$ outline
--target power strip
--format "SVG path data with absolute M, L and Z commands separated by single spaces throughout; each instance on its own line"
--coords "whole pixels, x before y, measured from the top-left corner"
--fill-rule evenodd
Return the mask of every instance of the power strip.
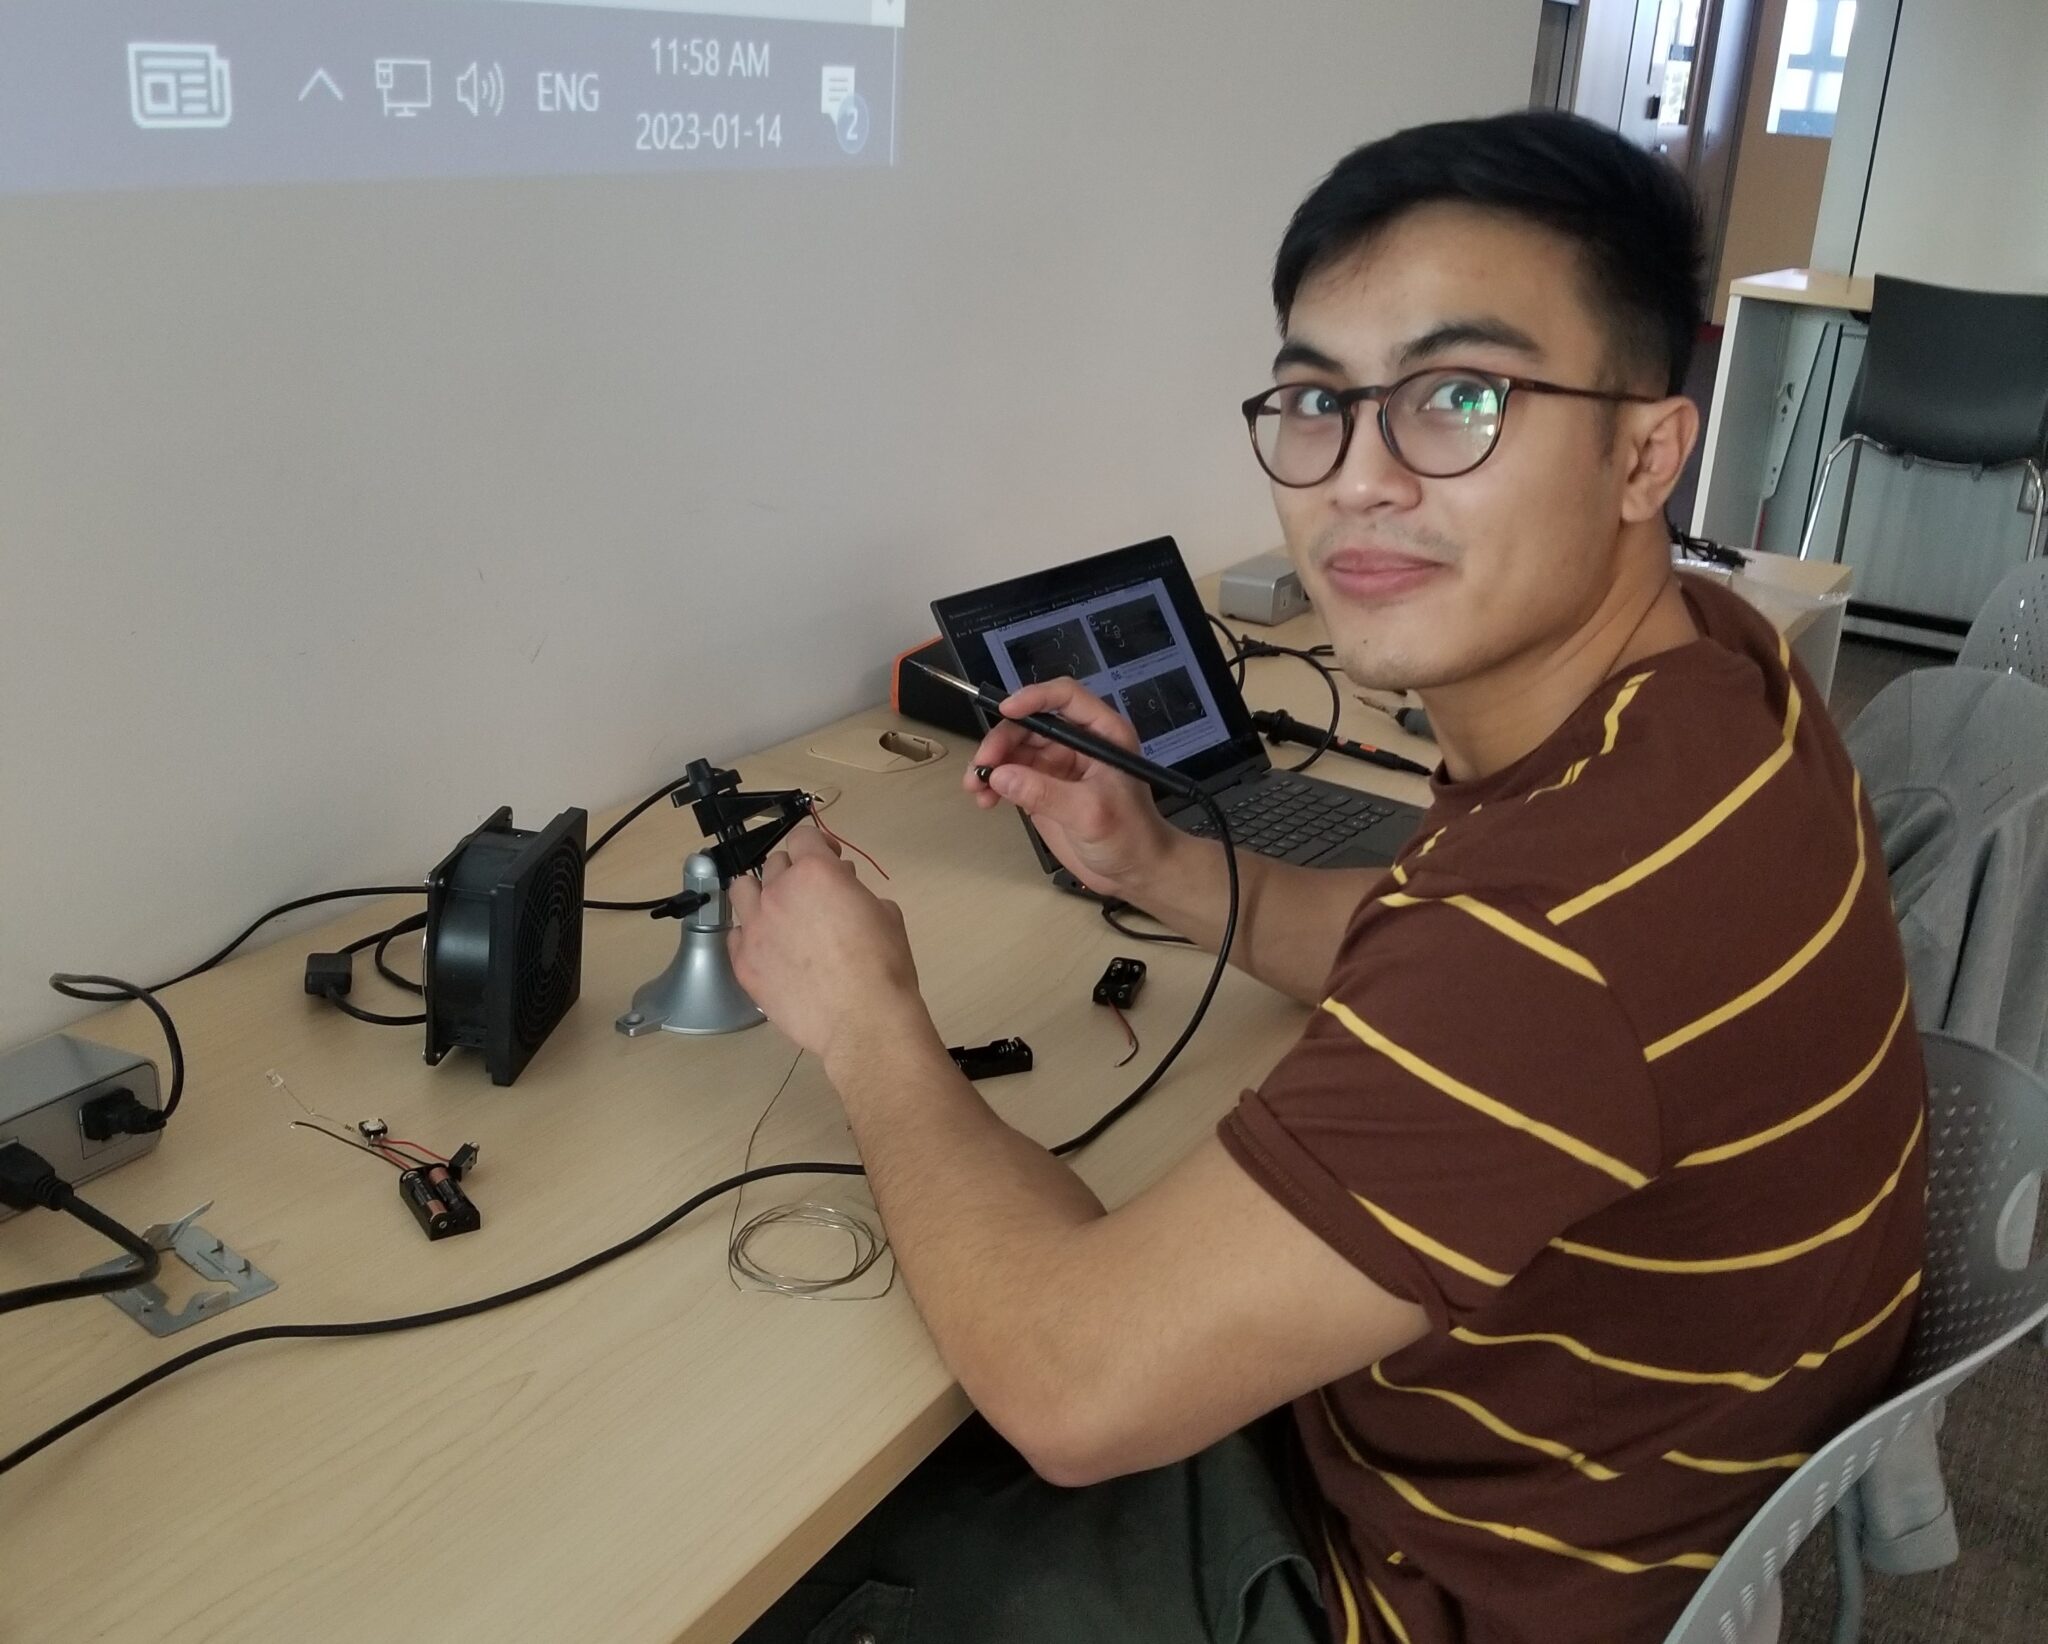
M 46 1158 L 61 1178 L 75 1186 L 147 1153 L 157 1145 L 158 1133 L 118 1134 L 97 1142 L 88 1136 L 83 1114 L 89 1103 L 125 1093 L 151 1109 L 162 1108 L 157 1067 L 144 1057 L 59 1033 L 0 1056 L 0 1145 L 16 1141 Z M 0 1205 L 0 1222 L 15 1213 Z

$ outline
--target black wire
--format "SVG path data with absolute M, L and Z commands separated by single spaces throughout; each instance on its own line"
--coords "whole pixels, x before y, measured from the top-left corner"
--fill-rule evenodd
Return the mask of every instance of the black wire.
M 134 1000 L 142 1003 L 155 1015 L 165 1036 L 171 1068 L 169 1093 L 161 1108 L 162 1119 L 167 1122 L 175 1112 L 181 1100 L 185 1081 L 185 1063 L 181 1041 L 171 1016 L 151 990 L 109 976 L 77 973 L 55 973 L 49 979 L 49 985 L 62 996 L 85 1002 L 107 1004 Z M 87 985 L 105 990 L 101 992 L 87 992 L 80 990 Z
M 31 1286 L 0 1295 L 0 1315 L 53 1302 L 111 1293 L 154 1281 L 161 1270 L 161 1254 L 140 1236 L 77 1197 L 67 1184 L 60 1184 L 60 1195 L 50 1208 L 63 1211 L 116 1244 L 136 1258 L 136 1264 L 98 1277 L 82 1277 Z
M 1122 922 L 1118 915 L 1127 911 L 1142 912 L 1129 903 L 1118 900 L 1100 904 L 1099 910 L 1102 920 L 1120 934 L 1131 940 L 1160 945 L 1195 945 L 1190 938 L 1170 932 L 1150 933 L 1140 931 Z
M 608 1248 L 538 1280 L 470 1302 L 415 1314 L 338 1324 L 272 1326 L 234 1333 L 192 1349 L 149 1370 L 59 1422 L 0 1459 L 0 1475 L 4 1475 L 60 1439 L 190 1365 L 236 1347 L 269 1340 L 324 1339 L 382 1335 L 435 1325 L 490 1312 L 555 1288 L 642 1247 L 709 1201 L 761 1179 L 794 1174 L 860 1175 L 861 1166 L 846 1163 L 802 1162 L 763 1166 L 739 1173 L 698 1193 L 648 1227 Z
M 1213 969 L 1188 1023 L 1161 1059 L 1135 1090 L 1079 1135 L 1049 1150 L 1058 1157 L 1072 1153 L 1091 1143 L 1146 1096 L 1158 1084 L 1202 1023 L 1227 968 L 1240 914 L 1240 880 L 1235 846 L 1225 815 L 1214 797 L 1198 789 L 1194 795 L 1214 825 L 1225 855 L 1228 895 L 1226 918 Z
M 423 894 L 422 885 L 362 887 L 324 892 L 290 901 L 264 913 L 217 953 L 189 969 L 155 986 L 153 991 L 161 991 L 211 970 L 227 959 L 265 924 L 288 913 L 329 901 Z
M 1305 758 L 1286 769 L 1292 772 L 1305 771 L 1330 750 L 1337 737 L 1342 710 L 1341 696 L 1333 671 L 1325 666 L 1307 651 L 1292 651 L 1288 653 L 1297 656 L 1315 669 L 1330 692 L 1332 708 L 1329 724 L 1320 745 L 1313 748 Z
M 586 862 L 597 854 L 629 825 L 650 808 L 687 785 L 687 777 L 670 781 L 640 801 L 610 826 L 585 851 Z
M 390 943 L 407 933 L 424 928 L 425 918 L 424 914 L 402 922 L 379 934 L 373 946 L 373 962 L 378 973 L 390 984 L 416 995 L 424 995 L 423 984 L 395 971 L 388 963 L 386 955 Z
M 1235 678 L 1241 692 L 1245 684 L 1247 660 L 1244 643 L 1215 613 L 1206 613 L 1211 624 L 1220 633 L 1230 649 L 1230 664 L 1235 670 Z
M 397 1027 L 422 1026 L 428 1020 L 424 1014 L 397 1016 L 368 1011 L 352 1004 L 337 991 L 329 990 L 321 995 L 326 1001 L 346 1015 L 368 1024 Z
M 302 1128 L 323 1136 L 367 1154 L 381 1162 L 403 1171 L 407 1167 L 366 1144 L 357 1142 L 337 1132 L 307 1121 L 290 1121 L 290 1128 Z M 423 1168 L 416 1159 L 413 1167 Z
M 1334 655 L 1334 647 L 1326 643 L 1305 648 L 1289 647 L 1235 633 L 1215 614 L 1208 612 L 1208 619 L 1229 644 L 1240 690 L 1245 687 L 1248 660 L 1270 656 L 1295 657 L 1313 667 L 1330 693 L 1332 714 L 1322 741 L 1297 763 L 1282 768 L 1291 773 L 1305 771 L 1327 753 L 1337 738 L 1342 711 L 1342 700 L 1334 672 L 1323 665 L 1321 658 Z

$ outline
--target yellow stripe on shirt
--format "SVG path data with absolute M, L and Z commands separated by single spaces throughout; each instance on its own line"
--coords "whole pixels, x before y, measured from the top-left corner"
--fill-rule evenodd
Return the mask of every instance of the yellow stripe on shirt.
M 1707 1034 L 1764 1001 L 1802 972 L 1828 945 L 1844 926 L 1863 883 L 1868 861 L 1867 839 L 1860 812 L 1860 774 L 1853 785 L 1856 814 L 1856 856 L 1853 871 L 1838 903 L 1822 926 L 1771 974 L 1737 996 L 1645 1048 L 1645 1060 L 1654 1062 Z
M 1437 1091 L 1507 1126 L 1525 1132 L 1634 1189 L 1647 1185 L 1646 1174 L 1588 1143 L 1545 1122 L 1530 1117 L 1455 1078 L 1379 1032 L 1335 998 L 1325 1000 L 1323 1009 L 1342 1023 L 1355 1037 Z
M 1703 1552 L 1681 1553 L 1668 1559 L 1646 1562 L 1603 1550 L 1580 1547 L 1530 1527 L 1465 1517 L 1435 1502 L 1408 1479 L 1379 1468 L 1365 1460 L 1339 1422 L 1325 1390 L 1319 1395 L 1330 1430 L 1353 1462 L 1382 1481 L 1411 1508 L 1439 1521 L 1487 1533 L 1523 1546 L 1570 1558 L 1619 1574 L 1639 1574 L 1667 1568 L 1711 1570 L 1717 1562 L 1716 1555 Z
M 1808 1351 L 1784 1370 L 1767 1376 L 1743 1371 L 1697 1371 L 1657 1365 L 1606 1355 L 1574 1338 L 1560 1334 L 1536 1332 L 1489 1336 L 1458 1325 L 1449 1334 L 1463 1344 L 1487 1347 L 1526 1344 L 1553 1345 L 1592 1365 L 1638 1378 L 1680 1385 L 1726 1385 L 1747 1392 L 1764 1392 L 1784 1381 L 1794 1370 L 1813 1370 L 1877 1330 L 1921 1287 L 1922 1275 L 1916 1271 L 1874 1317 L 1844 1333 L 1828 1349 Z
M 1749 1270 L 1790 1261 L 1851 1234 L 1863 1226 L 1895 1191 L 1922 1133 L 1925 1113 L 1918 1115 L 1896 1169 L 1887 1178 L 1873 1199 L 1859 1210 L 1804 1240 L 1771 1249 L 1736 1256 L 1690 1259 L 1644 1258 L 1560 1238 L 1549 1240 L 1550 1247 L 1565 1254 L 1636 1271 L 1678 1274 L 1699 1274 Z
M 1791 758 L 1802 699 L 1796 686 L 1788 683 L 1789 699 L 1779 746 L 1730 792 L 1699 819 L 1674 838 L 1611 879 L 1594 886 L 1550 910 L 1548 917 L 1553 924 L 1563 924 L 1651 876 L 1704 840 L 1760 790 Z M 1789 665 L 1789 653 L 1781 638 L 1781 660 Z
M 1367 1589 L 1376 1609 L 1386 1623 L 1398 1644 L 1413 1644 L 1412 1639 L 1398 1615 L 1376 1585 L 1368 1578 L 1366 1582 Z
M 1720 1162 L 1764 1146 L 1817 1120 L 1854 1095 L 1868 1081 L 1890 1052 L 1907 1011 L 1911 996 L 1909 983 L 1903 990 L 1889 1027 L 1876 1052 L 1850 1080 L 1818 1103 L 1767 1129 L 1733 1141 L 1689 1154 L 1676 1161 L 1676 1167 L 1691 1167 Z
M 1600 755 L 1612 754 L 1617 743 L 1621 717 L 1643 685 L 1651 678 L 1654 671 L 1647 671 L 1634 676 L 1625 683 L 1605 716 L 1605 735 Z
M 1621 1476 L 1618 1472 L 1590 1460 L 1584 1453 L 1558 1441 L 1546 1439 L 1521 1431 L 1468 1397 L 1450 1390 L 1416 1384 L 1395 1383 L 1386 1377 L 1380 1365 L 1374 1364 L 1370 1372 L 1373 1381 L 1386 1390 L 1428 1396 L 1450 1404 L 1496 1435 L 1510 1442 L 1565 1462 L 1584 1476 L 1598 1482 L 1613 1481 Z
M 1389 1211 L 1355 1192 L 1353 1199 L 1402 1242 L 1457 1272 L 1496 1288 L 1506 1286 L 1514 1276 L 1487 1267 L 1442 1243 Z
M 1344 1571 L 1333 1541 L 1325 1527 L 1324 1540 L 1344 1617 L 1343 1644 L 1360 1644 L 1362 1631 L 1360 1615 L 1355 1596 Z
M 1525 799 L 1526 803 L 1541 795 L 1562 790 L 1574 784 L 1590 763 L 1589 758 L 1581 758 L 1568 767 L 1563 776 L 1557 781 L 1532 791 Z
M 1750 1461 L 1722 1460 L 1695 1457 L 1683 1452 L 1665 1452 L 1661 1460 L 1689 1469 L 1711 1474 L 1729 1476 L 1776 1470 L 1795 1470 L 1810 1458 L 1810 1453 L 1802 1452 Z
M 1607 980 L 1589 958 L 1523 924 L 1498 909 L 1463 893 L 1440 898 L 1417 897 L 1402 891 L 1379 897 L 1380 906 L 1399 908 L 1442 904 L 1456 908 L 1532 952 L 1604 988 Z

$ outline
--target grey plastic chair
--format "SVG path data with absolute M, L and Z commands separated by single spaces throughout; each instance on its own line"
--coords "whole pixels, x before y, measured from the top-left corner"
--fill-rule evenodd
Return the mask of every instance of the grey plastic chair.
M 2048 294 L 2008 294 L 1949 288 L 1878 274 L 1874 286 L 1864 358 L 1844 413 L 1841 440 L 1827 455 L 1811 500 L 1798 558 L 1808 558 L 1830 477 L 1840 456 L 1850 453 L 1848 488 L 1832 557 L 1842 559 L 1858 467 L 1866 447 L 1903 462 L 1975 470 L 2021 466 L 2032 477 L 2034 502 L 2026 559 L 2044 551 L 2044 515 L 2048 509 L 2048 320 Z M 1849 613 L 1961 633 L 1961 622 L 1852 600 Z
M 2040 1173 L 2048 1167 L 2048 1084 L 2008 1057 L 1936 1031 L 1922 1035 L 1929 1077 L 1928 1241 L 1920 1303 L 1897 1393 L 1819 1450 L 1784 1483 L 1730 1545 L 1667 1637 L 1666 1644 L 1768 1644 L 1777 1638 L 1781 1575 L 1794 1553 L 1830 1511 L 1836 1514 L 1836 1566 L 1841 1585 L 1834 1638 L 1840 1644 L 1859 1638 L 1862 1618 L 1862 1558 L 1853 1487 L 1886 1448 L 1922 1424 L 1930 1405 L 2048 1318 L 2048 1258 L 2015 1268 L 2000 1257 L 2016 1243 L 2014 1224 L 2036 1198 Z
M 2015 674 L 2048 686 L 2048 559 L 2036 559 L 2015 568 L 1998 585 L 1975 620 L 1957 657 L 1957 665 Z

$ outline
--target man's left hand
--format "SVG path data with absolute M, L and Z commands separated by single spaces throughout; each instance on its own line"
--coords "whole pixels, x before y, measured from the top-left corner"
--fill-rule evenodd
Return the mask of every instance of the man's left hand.
M 787 848 L 768 857 L 759 883 L 744 877 L 733 881 L 728 895 L 737 927 L 730 935 L 730 952 L 739 982 L 773 1023 L 795 1043 L 829 1061 L 853 1037 L 897 1025 L 929 1024 L 900 908 L 865 889 L 823 834 L 807 829 L 791 835 Z

